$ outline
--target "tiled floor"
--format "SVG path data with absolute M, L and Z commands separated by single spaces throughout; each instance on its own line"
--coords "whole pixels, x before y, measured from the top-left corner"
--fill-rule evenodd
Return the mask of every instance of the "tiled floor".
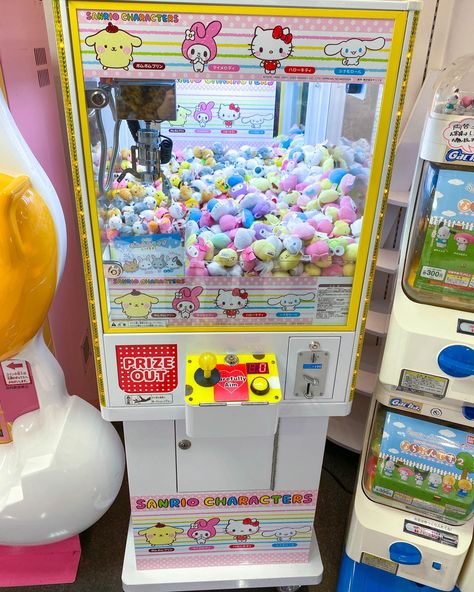
M 82 555 L 77 580 L 73 585 L 41 586 L 26 588 L 8 588 L 9 592 L 26 592 L 30 591 L 45 592 L 118 592 L 122 591 L 121 576 L 123 554 L 128 523 L 129 509 L 126 482 L 124 484 L 118 498 L 110 510 L 99 522 L 81 535 Z M 317 536 L 323 559 L 324 571 L 323 581 L 319 586 L 311 587 L 311 592 L 335 592 L 337 583 L 338 567 L 345 536 L 345 527 L 351 503 L 351 494 L 347 492 L 353 490 L 358 460 L 358 456 L 328 442 L 326 450 L 317 511 L 316 526 Z

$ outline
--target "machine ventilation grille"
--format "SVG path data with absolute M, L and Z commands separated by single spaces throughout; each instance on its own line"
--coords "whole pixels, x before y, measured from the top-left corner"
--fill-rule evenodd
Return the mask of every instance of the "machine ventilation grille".
M 43 46 L 39 48 L 34 48 L 35 63 L 38 66 L 47 64 L 47 59 L 46 50 Z
M 50 80 L 49 73 L 48 69 L 41 69 L 37 71 L 38 80 L 39 84 L 40 87 L 44 87 L 50 85 Z

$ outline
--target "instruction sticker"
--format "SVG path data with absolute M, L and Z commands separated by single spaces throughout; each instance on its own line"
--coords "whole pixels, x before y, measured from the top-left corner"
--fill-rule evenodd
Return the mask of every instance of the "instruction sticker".
M 127 406 L 155 405 L 164 405 L 173 403 L 173 394 L 159 394 L 145 395 L 139 394 L 141 395 L 126 395 L 124 399 Z
M 369 553 L 363 552 L 361 555 L 361 563 L 387 572 L 395 575 L 398 570 L 398 564 L 388 559 L 376 556 Z
M 32 381 L 28 365 L 26 361 L 17 359 L 10 359 L 2 362 L 1 365 L 6 388 L 19 388 L 32 383 Z
M 455 548 L 458 546 L 458 535 L 430 526 L 420 524 L 416 522 L 405 519 L 404 524 L 404 532 L 429 540 Z
M 424 395 L 431 395 L 438 398 L 444 398 L 450 380 L 442 377 L 406 369 L 403 369 L 401 373 L 398 389 L 406 392 Z

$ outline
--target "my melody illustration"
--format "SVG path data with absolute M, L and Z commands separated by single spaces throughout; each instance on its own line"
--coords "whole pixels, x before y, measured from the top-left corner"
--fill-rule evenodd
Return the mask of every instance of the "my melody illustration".
M 188 528 L 175 526 L 159 522 L 145 529 L 138 530 L 137 535 L 144 538 L 152 551 L 154 547 L 171 547 L 176 544 L 190 545 L 191 549 L 196 545 L 203 548 L 206 544 L 211 550 L 217 539 L 234 549 L 253 547 L 257 536 L 261 537 L 269 542 L 278 543 L 283 547 L 285 543 L 292 543 L 292 547 L 297 544 L 299 535 L 303 535 L 303 541 L 307 540 L 308 535 L 312 530 L 312 526 L 302 525 L 281 526 L 267 530 L 256 517 L 247 517 L 239 519 L 230 519 L 222 520 L 218 516 L 207 519 L 201 518 L 190 524 Z

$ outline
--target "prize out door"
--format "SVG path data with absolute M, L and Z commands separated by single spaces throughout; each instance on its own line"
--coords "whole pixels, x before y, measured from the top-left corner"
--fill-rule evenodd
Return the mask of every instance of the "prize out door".
M 189 438 L 185 432 L 185 421 L 176 421 L 176 432 L 177 484 L 179 492 L 186 492 L 271 489 L 272 481 L 273 456 L 275 436 L 235 438 Z

